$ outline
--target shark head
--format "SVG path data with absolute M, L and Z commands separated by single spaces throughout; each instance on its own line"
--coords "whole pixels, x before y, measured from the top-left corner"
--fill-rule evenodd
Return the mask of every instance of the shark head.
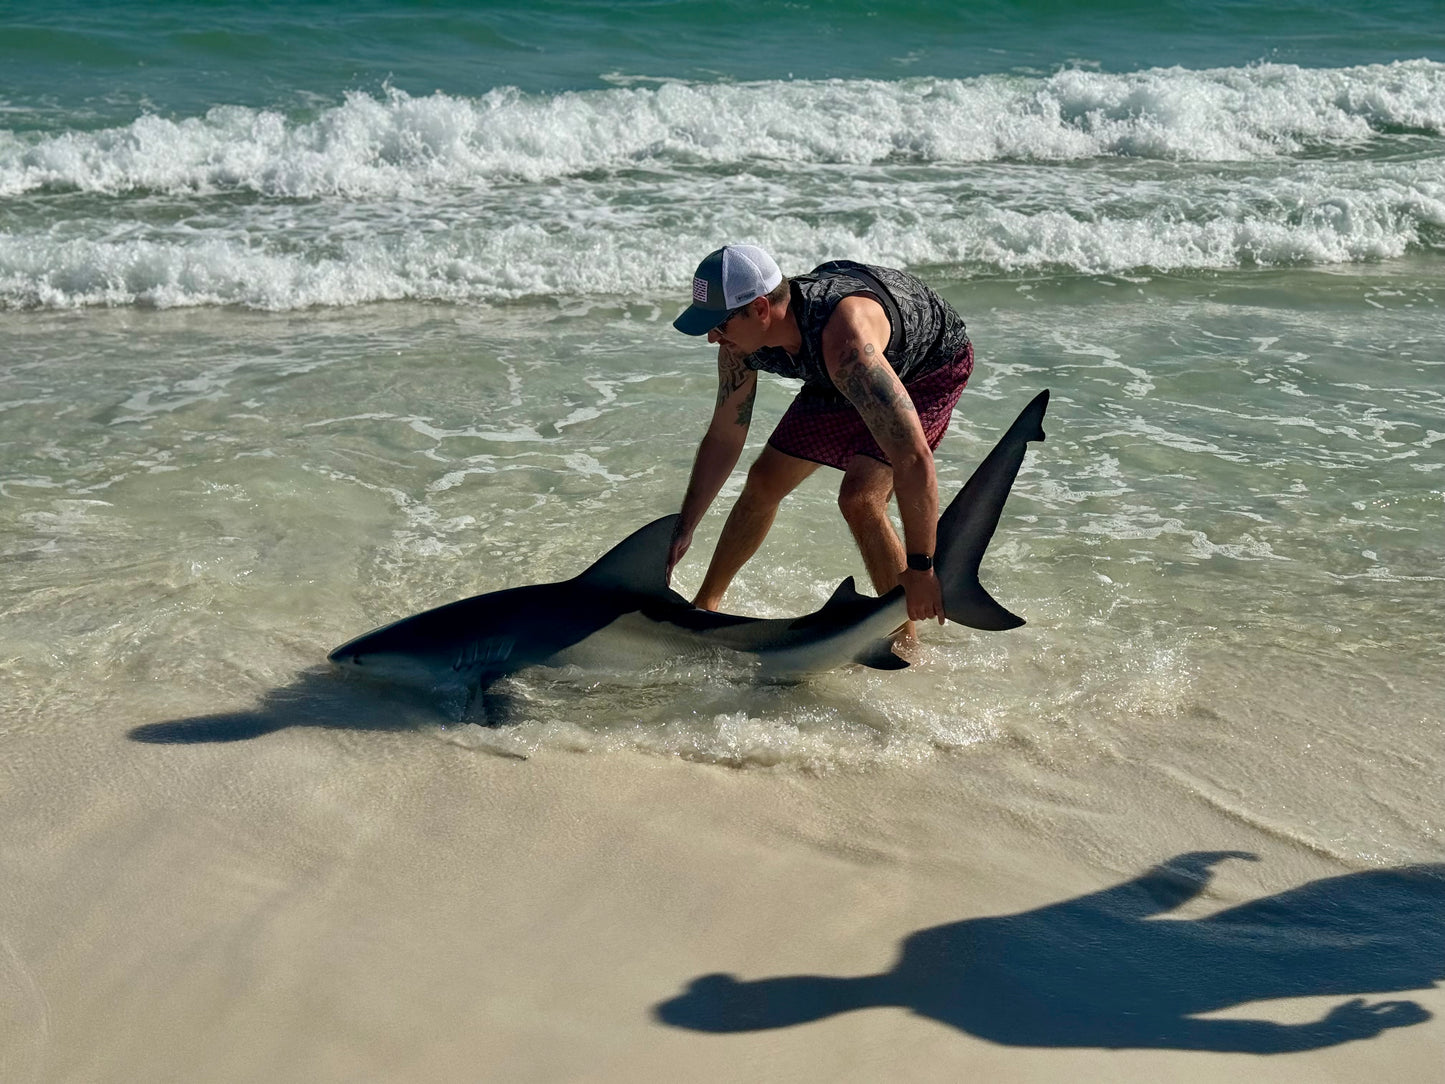
M 523 586 L 467 598 L 381 627 L 339 646 L 327 656 L 330 662 L 345 673 L 422 689 L 464 686 L 473 689 L 519 668 L 552 659 L 614 623 L 622 615 L 644 607 L 689 610 L 687 602 L 666 586 L 666 559 L 677 516 L 661 518 L 631 534 L 577 578 L 556 583 Z
M 328 655 L 328 660 L 342 672 L 377 681 L 428 691 L 460 685 L 471 686 L 478 683 L 484 673 L 505 669 L 515 646 L 515 638 L 501 631 L 479 628 L 472 635 L 461 634 L 436 610 L 388 625 L 343 644 Z
M 419 656 L 414 652 L 358 645 L 348 651 L 336 650 L 328 656 L 330 662 L 346 673 L 385 683 L 420 689 L 430 689 L 444 683 L 445 669 L 439 664 L 440 660 L 432 660 Z
M 372 634 L 354 640 L 328 654 L 329 661 L 345 674 L 393 685 L 427 691 L 445 683 L 450 665 L 439 654 L 418 652 L 414 645 L 405 644 L 395 637 Z

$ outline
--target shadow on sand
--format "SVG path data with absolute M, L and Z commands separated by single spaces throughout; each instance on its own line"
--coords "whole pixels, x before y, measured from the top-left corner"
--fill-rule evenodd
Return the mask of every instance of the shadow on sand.
M 344 680 L 329 666 L 317 666 L 302 672 L 291 684 L 269 691 L 254 710 L 214 714 L 142 725 L 127 732 L 134 741 L 161 744 L 182 744 L 243 741 L 297 726 L 339 729 L 403 732 L 437 724 L 473 721 L 495 726 L 511 722 L 518 712 L 513 699 L 501 693 L 484 695 L 472 709 L 464 714 L 460 705 L 438 705 L 436 701 L 379 686 Z
M 1345 997 L 1422 989 L 1445 977 L 1445 864 L 1356 873 L 1317 881 L 1197 920 L 1159 918 L 1202 892 L 1216 863 L 1227 857 L 1254 858 L 1236 851 L 1182 854 L 1125 884 L 1016 915 L 969 919 L 916 932 L 904 940 L 897 963 L 888 973 L 853 978 L 798 975 L 741 982 L 723 973 L 703 976 L 653 1010 L 658 1019 L 673 1026 L 708 1032 L 740 1032 L 797 1025 L 851 1010 L 896 1005 L 999 1044 L 1042 1047 L 1151 1048 L 1271 1054 L 1315 1049 L 1375 1036 L 1384 1029 L 1422 1023 L 1432 1015 L 1416 1002 L 1348 1000 L 1308 1023 L 1283 1024 L 1257 1019 L 1200 1019 L 1198 1015 L 1267 999 L 1328 995 Z
M 699 668 L 649 676 L 646 672 L 579 684 L 573 676 L 541 669 L 525 680 L 507 676 L 468 700 L 461 694 L 432 693 L 353 675 L 325 664 L 302 671 L 289 684 L 264 692 L 256 708 L 145 724 L 127 732 L 132 741 L 155 744 L 227 743 L 252 739 L 293 727 L 384 732 L 403 732 L 471 723 L 500 732 L 525 724 L 564 716 L 586 729 L 604 730 L 622 718 L 628 726 L 665 725 L 684 715 L 707 717 L 740 711 L 764 714 L 778 710 L 781 703 L 795 710 L 800 695 L 828 710 L 837 703 L 826 690 L 819 692 L 793 681 L 760 681 L 750 674 L 740 677 Z M 873 722 L 867 705 L 848 704 L 866 722 Z M 517 757 L 516 751 L 488 745 L 488 750 L 507 757 Z M 888 720 L 879 713 L 876 725 L 886 728 Z

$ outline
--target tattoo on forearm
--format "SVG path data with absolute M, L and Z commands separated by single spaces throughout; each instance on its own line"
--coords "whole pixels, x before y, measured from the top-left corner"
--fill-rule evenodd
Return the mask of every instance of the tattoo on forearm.
M 916 417 L 916 411 L 909 397 L 900 391 L 896 378 L 890 379 L 891 373 L 882 368 L 881 357 L 872 343 L 865 343 L 860 351 L 856 346 L 850 350 L 848 356 L 838 368 L 837 381 L 841 391 L 856 407 L 871 431 L 882 441 L 901 441 L 908 437 L 912 427 L 906 424 L 910 415 Z
M 747 396 L 745 400 L 739 405 L 736 420 L 737 425 L 743 427 L 749 427 L 756 397 L 756 388 L 754 387 L 753 393 Z

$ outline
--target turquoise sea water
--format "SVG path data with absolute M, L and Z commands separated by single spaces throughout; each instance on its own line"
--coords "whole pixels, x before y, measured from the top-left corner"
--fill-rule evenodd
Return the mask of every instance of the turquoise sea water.
M 1437 669 L 1443 410 L 1438 353 L 1445 217 L 1445 35 L 1432 3 L 1268 5 L 1231 1 L 1200 4 L 780 4 L 762 24 L 750 5 L 560 3 L 521 5 L 7 5 L 0 42 L 0 432 L 3 553 L 22 573 L 9 586 L 16 642 L 48 641 L 35 591 L 96 577 L 146 596 L 156 559 L 206 564 L 189 554 L 303 529 L 277 504 L 278 522 L 217 527 L 189 498 L 290 476 L 320 509 L 366 495 L 394 508 L 341 544 L 361 573 L 321 543 L 244 575 L 273 575 L 271 605 L 301 563 L 334 566 L 314 629 L 289 659 L 300 667 L 345 633 L 442 596 L 484 588 L 589 560 L 598 544 L 677 504 L 711 393 L 708 353 L 667 327 L 696 258 L 725 239 L 762 242 L 790 272 L 841 256 L 911 267 L 944 289 L 970 322 L 982 363 L 939 468 L 955 484 L 1011 405 L 1051 385 L 1059 431 L 1020 500 L 1043 501 L 998 546 L 999 575 L 1027 584 L 1054 628 L 1105 654 L 1059 680 L 1109 684 L 1136 650 L 1186 684 L 1191 644 L 1255 646 L 1243 632 L 1173 641 L 1161 629 L 1213 624 L 1221 598 L 1240 590 L 1220 628 L 1279 615 L 1268 642 L 1325 645 L 1346 632 L 1421 677 Z M 853 557 L 839 530 L 794 554 L 766 553 L 738 584 L 737 609 L 804 608 L 826 595 Z M 1009 698 L 1006 685 L 961 730 L 986 735 Z M 475 554 L 513 555 L 505 574 L 478 575 Z M 904 734 L 905 748 L 943 739 L 936 719 Z M 731 761 L 712 731 L 678 741 Z M 1129 635 L 1106 650 L 1087 629 L 1099 623 Z M 91 547 L 97 521 L 119 532 L 99 552 Z M 123 508 L 140 512 L 145 526 L 117 527 Z M 816 708 L 783 705 L 788 727 Z M 829 502 L 824 484 L 798 502 Z
M 583 0 L 544 0 L 538 3 L 313 3 L 7 3 L 0 86 L 9 110 L 28 111 L 40 106 L 125 121 L 127 104 L 186 116 L 223 102 L 255 106 L 296 106 L 389 81 L 410 93 L 476 95 L 501 85 L 542 93 L 603 88 L 614 74 L 717 82 L 779 79 L 953 77 L 1015 72 L 1047 73 L 1067 64 L 1117 72 L 1153 67 L 1215 68 L 1269 62 L 1335 67 L 1438 55 L 1445 38 L 1438 5 L 1430 0 L 1388 0 L 1364 6 L 1331 0 L 1266 4 L 1250 0 L 1061 3 L 1050 0 L 985 0 L 965 6 L 934 2 L 788 2 L 768 7 L 727 0 L 705 5 L 665 0 L 619 5 Z
M 718 238 L 746 236 L 771 247 L 787 269 L 833 254 L 910 265 L 953 280 L 1031 272 L 1224 271 L 1271 266 L 1345 267 L 1439 253 L 1445 222 L 1441 151 L 1445 77 L 1435 5 L 1146 4 L 1068 5 L 781 5 L 764 27 L 751 25 L 748 5 L 558 3 L 531 6 L 367 5 L 341 12 L 328 5 L 21 5 L 8 7 L 0 60 L 0 300 L 7 307 L 234 305 L 274 310 L 404 299 L 479 301 L 591 295 L 665 297 Z
M 1006 531 L 994 559 L 1089 661 L 1057 680 L 1110 685 L 1130 659 L 1187 687 L 1193 647 L 1256 649 L 1249 634 L 1161 632 L 1276 618 L 1266 641 L 1320 647 L 1346 632 L 1421 678 L 1437 668 L 1443 411 L 1438 351 L 1445 223 L 1445 51 L 1433 4 L 1186 4 L 780 5 L 762 25 L 749 5 L 535 3 L 531 5 L 9 5 L 0 39 L 0 308 L 8 345 L 0 377 L 0 501 L 16 643 L 48 641 L 35 590 L 103 576 L 139 615 L 158 561 L 206 566 L 192 551 L 242 545 L 281 608 L 295 566 L 331 566 L 313 631 L 265 673 L 318 659 L 331 641 L 412 607 L 586 562 L 600 543 L 677 504 L 712 392 L 708 352 L 668 328 L 695 259 L 725 239 L 764 243 L 790 272 L 839 255 L 911 267 L 939 285 L 969 321 L 982 361 L 939 469 L 955 485 L 1012 405 L 1051 385 L 1058 432 L 1019 499 L 1044 502 Z M 766 551 L 735 589 L 737 609 L 806 608 L 825 596 L 854 557 L 841 531 L 824 529 L 817 544 Z M 330 540 L 263 567 L 254 536 L 292 537 L 291 514 L 365 497 L 395 508 Z M 189 498 L 267 485 L 288 476 L 308 495 L 255 522 L 221 528 Z M 864 746 L 955 741 L 922 689 L 910 710 L 933 721 L 861 732 Z M 1011 695 L 1006 681 L 958 732 L 986 736 Z M 676 744 L 730 761 L 739 757 L 707 727 Z M 791 735 L 817 705 L 777 707 Z M 511 555 L 505 569 L 479 575 L 476 554 Z M 604 726 L 631 711 L 626 697 L 594 713 Z M 1124 637 L 1111 647 L 1088 631 L 1100 623 Z M 795 500 L 829 504 L 824 482 Z M 93 549 L 98 522 L 118 536 Z

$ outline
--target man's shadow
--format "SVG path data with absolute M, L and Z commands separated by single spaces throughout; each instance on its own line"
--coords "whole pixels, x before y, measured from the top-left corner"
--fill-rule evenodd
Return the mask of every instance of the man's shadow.
M 1349 996 L 1423 989 L 1445 977 L 1445 864 L 1356 873 L 1321 880 L 1194 921 L 1158 917 L 1199 895 L 1222 858 L 1254 858 L 1241 852 L 1198 852 L 1179 856 L 1130 881 L 1096 893 L 1014 915 L 969 919 L 916 932 L 904 940 L 892 971 L 863 977 L 787 976 L 743 982 L 724 974 L 704 975 L 653 1009 L 658 1020 L 677 1027 L 710 1032 L 740 1032 L 797 1025 L 851 1010 L 896 1005 L 996 1043 L 1015 1046 L 1182 1049 L 1270 1054 L 1314 1049 L 1374 1036 L 1384 1029 L 1422 1023 L 1432 1015 L 1414 1001 L 1345 1001 L 1310 1023 L 1282 1024 L 1256 1019 L 1200 1019 L 1198 1015 L 1267 999 L 1329 995 Z
M 401 732 L 419 730 L 429 725 L 475 722 L 490 726 L 505 725 L 519 714 L 515 700 L 503 691 L 487 691 L 470 704 L 452 704 L 390 688 L 341 678 L 330 666 L 316 666 L 300 673 L 290 684 L 268 691 L 255 709 L 200 716 L 141 725 L 129 730 L 128 737 L 139 742 L 161 744 L 232 742 L 256 738 L 291 727 L 306 726 L 321 728 Z

